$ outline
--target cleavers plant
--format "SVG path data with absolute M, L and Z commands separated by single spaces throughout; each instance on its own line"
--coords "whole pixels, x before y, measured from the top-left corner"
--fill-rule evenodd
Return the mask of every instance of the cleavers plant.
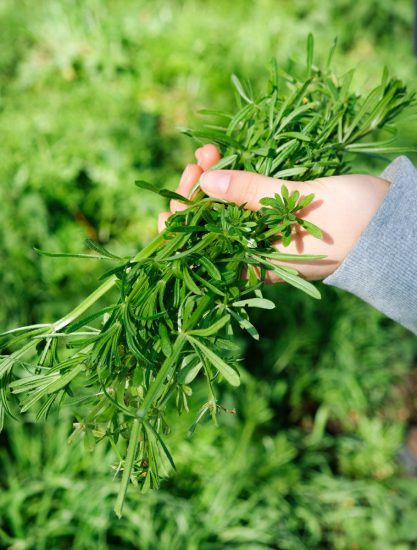
M 0 360 L 0 425 L 6 415 L 15 416 L 34 408 L 37 420 L 45 419 L 52 406 L 66 402 L 73 407 L 76 420 L 71 440 L 83 434 L 87 446 L 93 448 L 96 440 L 108 439 L 118 459 L 116 470 L 122 472 L 119 495 L 115 507 L 116 515 L 121 515 L 126 491 L 130 480 L 145 490 L 158 487 L 160 480 L 168 474 L 167 465 L 175 466 L 164 439 L 169 430 L 164 415 L 169 400 L 175 398 L 178 411 L 188 410 L 187 401 L 192 392 L 190 385 L 197 376 L 205 378 L 208 396 L 192 428 L 208 412 L 216 422 L 216 413 L 224 408 L 217 401 L 214 382 L 224 380 L 235 387 L 240 383 L 233 333 L 238 326 L 258 340 L 259 336 L 250 319 L 250 308 L 274 308 L 274 304 L 261 295 L 267 271 L 273 271 L 284 281 L 316 298 L 320 296 L 317 289 L 298 275 L 294 268 L 284 265 L 287 260 L 316 260 L 322 257 L 286 254 L 284 248 L 291 240 L 294 228 L 299 225 L 319 239 L 321 230 L 297 214 L 315 199 L 313 195 L 302 196 L 282 186 L 274 197 L 262 200 L 263 208 L 253 212 L 221 200 L 206 197 L 197 187 L 188 199 L 138 180 L 138 187 L 184 202 L 187 208 L 170 216 L 165 229 L 147 246 L 132 258 L 116 256 L 98 244 L 87 241 L 96 254 L 80 254 L 75 257 L 111 261 L 115 265 L 102 276 L 104 282 L 69 314 L 53 323 L 19 328 L 3 334 L 4 347 Z M 376 142 L 362 140 L 382 128 L 394 135 L 394 129 L 388 124 L 415 101 L 399 80 L 389 79 L 385 70 L 380 85 L 363 97 L 350 91 L 353 70 L 339 79 L 330 70 L 333 46 L 325 69 L 321 70 L 313 64 L 313 38 L 309 36 L 307 48 L 307 68 L 294 67 L 289 75 L 273 63 L 268 89 L 264 95 L 257 97 L 233 75 L 232 79 L 237 92 L 238 109 L 235 114 L 205 111 L 216 118 L 216 122 L 198 131 L 184 130 L 198 141 L 216 143 L 224 157 L 215 167 L 249 170 L 277 178 L 307 180 L 348 171 L 347 153 L 382 154 L 403 151 L 391 146 L 392 139 Z M 118 294 L 115 303 L 98 309 L 95 304 L 114 286 Z M 38 251 L 51 256 L 63 255 Z

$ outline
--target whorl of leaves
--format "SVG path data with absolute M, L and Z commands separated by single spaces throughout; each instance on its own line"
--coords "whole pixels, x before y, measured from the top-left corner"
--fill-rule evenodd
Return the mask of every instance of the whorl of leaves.
M 335 47 L 330 50 L 326 67 L 321 69 L 313 65 L 313 42 L 310 34 L 307 50 L 307 68 L 292 67 L 291 75 L 279 68 L 274 59 L 271 64 L 270 77 L 267 92 L 259 97 L 254 96 L 250 82 L 244 85 L 236 76 L 232 76 L 240 109 L 234 114 L 204 109 L 199 112 L 217 119 L 215 124 L 208 124 L 201 130 L 182 129 L 184 133 L 204 143 L 217 143 L 224 157 L 216 167 L 253 171 L 267 176 L 304 181 L 326 176 L 345 173 L 350 169 L 346 157 L 348 153 L 357 153 L 377 155 L 396 154 L 411 151 L 410 147 L 391 146 L 397 130 L 389 125 L 403 110 L 414 103 L 415 93 L 410 93 L 399 79 L 389 79 L 388 71 L 384 70 L 380 84 L 363 97 L 350 90 L 354 74 L 353 68 L 340 77 L 329 70 Z M 391 137 L 382 141 L 361 141 L 383 128 Z
M 276 242 L 284 246 L 291 241 L 294 226 L 300 225 L 316 237 L 321 238 L 320 229 L 298 217 L 297 212 L 312 202 L 314 197 L 290 194 L 284 185 L 275 196 L 263 201 L 263 208 L 256 212 L 204 196 L 200 190 L 187 200 L 166 189 L 158 190 L 145 181 L 136 183 L 142 189 L 155 191 L 164 197 L 182 200 L 187 208 L 171 216 L 164 231 L 133 258 L 120 258 L 94 242 L 87 243 L 96 253 L 74 256 L 114 262 L 114 267 L 104 274 L 102 285 L 69 314 L 52 324 L 31 326 L 13 330 L 3 335 L 5 343 L 0 362 L 0 425 L 6 413 L 11 416 L 34 409 L 38 420 L 44 419 L 52 407 L 65 401 L 72 406 L 77 420 L 71 440 L 82 434 L 88 448 L 93 448 L 97 440 L 108 439 L 118 458 L 117 471 L 123 471 L 115 512 L 121 516 L 125 493 L 130 480 L 144 491 L 159 486 L 160 479 L 168 475 L 167 465 L 175 466 L 164 439 L 169 430 L 164 416 L 169 399 L 175 399 L 178 411 L 188 410 L 188 399 L 192 392 L 190 385 L 197 376 L 206 380 L 208 397 L 191 429 L 208 412 L 216 422 L 216 413 L 224 408 L 217 402 L 214 383 L 222 379 L 236 387 L 240 382 L 233 333 L 238 327 L 258 340 L 259 336 L 250 319 L 250 308 L 273 308 L 275 304 L 261 296 L 266 273 L 273 270 L 281 279 L 316 298 L 320 296 L 315 286 L 299 277 L 295 269 L 284 264 L 289 260 L 318 260 L 317 256 L 290 256 Z M 348 152 L 395 152 L 387 143 L 357 143 L 361 139 L 390 122 L 414 100 L 398 80 L 389 80 L 385 72 L 381 85 L 364 98 L 348 92 L 353 72 L 348 73 L 339 81 L 327 70 L 323 72 L 312 65 L 312 38 L 308 42 L 307 71 L 300 77 L 279 72 L 274 64 L 267 94 L 256 100 L 235 76 L 233 82 L 239 95 L 240 108 L 235 115 L 215 114 L 228 122 L 227 126 L 211 126 L 200 131 L 188 131 L 193 137 L 219 145 L 225 157 L 216 166 L 250 170 L 282 178 L 308 179 L 347 171 L 345 156 Z M 115 285 L 119 296 L 113 304 L 86 314 L 95 303 Z M 44 253 L 53 256 L 63 256 L 58 253 Z

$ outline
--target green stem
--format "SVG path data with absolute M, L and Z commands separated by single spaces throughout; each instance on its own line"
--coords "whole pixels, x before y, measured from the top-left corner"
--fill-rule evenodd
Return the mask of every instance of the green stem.
M 115 507 L 115 513 L 120 518 L 122 514 L 123 505 L 126 493 L 137 452 L 137 446 L 140 430 L 141 420 L 144 419 L 155 401 L 158 397 L 166 378 L 175 367 L 179 357 L 186 342 L 186 333 L 180 333 L 177 337 L 174 343 L 171 355 L 165 359 L 158 373 L 146 394 L 142 404 L 141 409 L 137 411 L 137 418 L 134 419 L 122 478 Z M 190 318 L 187 328 L 192 328 L 213 300 L 212 294 L 206 294 L 201 300 L 195 311 Z
M 156 257 L 157 260 L 162 260 L 170 256 L 179 249 L 181 249 L 192 236 L 189 234 L 181 235 L 181 234 L 166 243 L 166 244 Z M 207 204 L 200 206 L 194 214 L 189 223 L 191 225 L 197 225 L 206 208 L 207 208 Z
M 199 321 L 202 315 L 206 310 L 211 303 L 213 299 L 214 295 L 210 291 L 201 299 L 197 307 L 186 324 L 183 327 L 184 332 L 186 326 L 187 330 L 194 328 L 195 324 Z
M 149 409 L 152 405 L 160 389 L 164 382 L 165 378 L 177 360 L 186 340 L 184 334 L 180 334 L 174 343 L 172 355 L 164 361 L 156 377 L 148 391 L 143 402 L 142 407 L 137 413 L 137 417 L 133 421 L 123 474 L 114 510 L 119 519 L 122 515 L 123 507 L 128 485 L 136 456 L 138 445 L 138 440 L 142 423 L 142 419 L 144 419 Z
M 79 317 L 113 287 L 118 278 L 114 275 L 109 278 L 76 307 L 66 315 L 51 325 L 46 325 L 45 340 L 52 333 L 58 332 L 70 324 Z M 149 257 L 161 246 L 165 239 L 165 234 L 161 231 L 147 246 L 137 253 L 133 260 L 135 261 Z M 22 356 L 28 352 L 39 343 L 39 339 L 32 339 L 20 350 L 18 355 L 10 355 L 10 362 L 7 362 L 2 365 L 1 375 L 14 364 L 12 360 Z
M 53 331 L 57 332 L 61 330 L 80 316 L 113 287 L 117 279 L 115 274 L 108 279 L 76 307 L 70 312 L 58 321 L 54 323 L 53 327 Z
M 131 474 L 136 456 L 138 446 L 141 427 L 142 425 L 140 419 L 136 418 L 133 422 L 125 463 L 123 474 L 117 498 L 114 509 L 114 511 L 118 518 L 121 518 L 122 514 L 125 497 L 129 483 Z
M 16 361 L 24 356 L 33 346 L 38 345 L 36 344 L 40 341 L 35 339 L 30 341 L 17 351 L 6 357 L 4 361 L 2 361 L 0 368 L 0 379 L 11 371 Z
M 134 261 L 147 258 L 153 254 L 160 246 L 164 242 L 166 238 L 165 232 L 162 231 L 144 248 L 139 252 L 136 255 L 133 260 Z
M 68 314 L 56 322 L 53 326 L 54 331 L 59 331 L 75 320 L 88 309 L 114 286 L 117 280 L 117 278 L 114 274 L 101 285 L 82 302 Z M 146 258 L 153 254 L 159 247 L 165 239 L 164 233 L 162 232 L 154 239 L 133 258 L 133 261 L 135 261 Z
M 165 359 L 158 373 L 146 394 L 142 404 L 141 408 L 137 413 L 138 417 L 144 418 L 158 395 L 159 391 L 171 369 L 176 363 L 186 341 L 186 335 L 182 333 L 178 335 L 173 346 L 171 355 Z

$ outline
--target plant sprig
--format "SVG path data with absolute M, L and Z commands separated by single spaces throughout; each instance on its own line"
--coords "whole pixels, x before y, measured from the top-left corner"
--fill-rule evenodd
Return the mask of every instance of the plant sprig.
M 321 230 L 297 214 L 314 199 L 313 195 L 302 197 L 283 186 L 274 197 L 262 200 L 263 207 L 257 212 L 207 197 L 199 190 L 191 200 L 143 181 L 137 181 L 138 188 L 183 201 L 187 208 L 170 216 L 164 230 L 133 258 L 120 258 L 97 244 L 88 242 L 95 254 L 75 256 L 114 262 L 113 267 L 103 275 L 104 282 L 69 314 L 52 324 L 23 327 L 4 334 L 5 347 L 0 359 L 0 418 L 34 409 L 38 420 L 43 420 L 53 406 L 66 402 L 73 406 L 76 419 L 72 440 L 82 435 L 90 449 L 97 440 L 108 439 L 118 457 L 117 472 L 121 472 L 120 490 L 114 511 L 121 516 L 126 491 L 130 481 L 144 491 L 156 487 L 175 465 L 165 440 L 168 430 L 165 415 L 167 403 L 174 398 L 179 412 L 188 411 L 188 400 L 192 392 L 191 385 L 198 377 L 206 382 L 207 400 L 192 428 L 209 411 L 214 421 L 221 406 L 216 399 L 215 382 L 224 381 L 236 387 L 240 382 L 233 335 L 238 328 L 257 340 L 260 336 L 250 319 L 250 308 L 271 308 L 275 305 L 261 295 L 267 271 L 274 271 L 282 280 L 316 298 L 320 296 L 316 287 L 299 276 L 296 269 L 285 265 L 286 261 L 317 260 L 322 257 L 286 254 L 284 247 L 290 243 L 296 226 L 321 239 Z M 267 93 L 258 99 L 234 76 L 232 80 L 239 97 L 239 110 L 233 115 L 217 114 L 227 125 L 186 132 L 199 140 L 213 142 L 220 147 L 223 157 L 216 167 L 250 170 L 274 177 L 300 180 L 347 172 L 346 153 L 393 152 L 393 147 L 386 142 L 364 144 L 359 141 L 382 128 L 414 101 L 399 80 L 389 80 L 385 72 L 381 85 L 364 97 L 349 92 L 352 72 L 339 80 L 328 70 L 322 71 L 313 65 L 312 38 L 308 42 L 308 69 L 301 75 L 283 73 L 274 63 Z M 87 312 L 113 287 L 117 287 L 118 297 L 114 303 L 93 312 Z

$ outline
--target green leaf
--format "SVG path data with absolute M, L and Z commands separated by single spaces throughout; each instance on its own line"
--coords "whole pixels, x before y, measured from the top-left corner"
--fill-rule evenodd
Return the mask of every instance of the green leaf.
M 40 255 L 51 257 L 75 258 L 87 259 L 100 260 L 106 260 L 111 259 L 107 256 L 100 256 L 89 254 L 66 253 L 56 253 L 45 251 L 34 246 L 34 250 Z
M 191 336 L 187 336 L 187 337 L 194 348 L 198 348 L 206 358 L 222 375 L 232 386 L 240 386 L 240 379 L 239 374 L 220 357 L 204 344 L 199 340 Z
M 280 134 L 280 138 L 293 138 L 306 142 L 311 142 L 312 140 L 311 136 L 301 132 L 291 131 L 287 131 L 289 132 L 284 132 Z
M 183 225 L 176 225 L 172 224 L 172 226 L 168 221 L 167 230 L 171 233 L 202 233 L 207 232 L 207 228 L 199 226 Z
M 312 67 L 314 54 L 314 38 L 312 33 L 308 33 L 307 44 L 307 71 L 308 75 L 310 75 L 312 71 Z
M 201 420 L 204 415 L 208 412 L 209 412 L 209 409 L 207 405 L 204 405 L 200 410 L 198 415 L 196 419 L 189 429 L 188 433 L 190 437 L 191 436 L 192 436 L 198 424 Z
M 40 389 L 23 402 L 23 406 L 21 408 L 21 412 L 25 412 L 34 405 L 34 404 L 45 396 L 56 392 L 64 388 L 86 368 L 83 364 L 78 364 L 62 375 L 58 374 L 50 375 L 51 381 L 46 377 L 47 384 L 39 388 Z
M 222 280 L 221 274 L 217 267 L 205 256 L 198 256 L 197 261 L 214 280 L 221 281 L 221 278 Z
M 297 254 L 292 254 L 280 252 L 267 252 L 257 251 L 257 255 L 265 257 L 270 259 L 274 259 L 284 261 L 301 261 L 318 260 L 323 259 L 327 257 L 326 255 L 319 255 Z
M 197 336 L 208 337 L 217 334 L 223 327 L 229 323 L 230 319 L 230 315 L 225 315 L 219 319 L 210 326 L 206 328 L 196 329 L 190 330 L 186 333 Z
M 167 189 L 163 188 L 161 189 L 148 182 L 141 180 L 136 180 L 135 183 L 136 186 L 142 189 L 150 191 L 170 200 L 176 200 L 189 205 L 193 205 L 193 202 L 187 198 L 177 193 Z
M 276 265 L 273 270 L 281 279 L 304 292 L 314 298 L 319 299 L 322 297 L 318 289 L 313 285 L 300 277 L 286 272 Z
M 290 124 L 297 120 L 300 120 L 305 113 L 312 110 L 315 106 L 314 103 L 308 103 L 298 107 L 292 110 L 289 115 L 283 118 L 279 127 L 277 131 L 274 136 L 277 140 L 281 134 L 282 130 Z M 296 140 L 291 140 L 286 144 L 288 148 L 295 145 L 297 148 L 299 144 Z M 291 152 L 295 149 L 293 148 Z
M 306 220 L 302 219 L 298 219 L 298 221 L 299 225 L 305 229 L 313 236 L 319 239 L 323 239 L 323 233 L 319 227 L 312 223 Z
M 256 105 L 249 103 L 237 112 L 232 118 L 227 129 L 228 135 L 231 135 L 234 130 L 238 127 L 239 123 L 244 123 L 247 118 L 251 116 L 254 111 Z
M 265 309 L 273 309 L 276 307 L 275 303 L 270 300 L 263 298 L 251 298 L 244 300 L 240 300 L 233 303 L 232 306 L 237 307 L 251 307 Z
M 226 308 L 229 312 L 236 320 L 239 324 L 239 325 L 242 329 L 247 331 L 250 336 L 256 340 L 259 340 L 259 334 L 257 330 L 254 326 L 248 319 L 244 317 L 239 313 L 236 312 L 229 308 Z
M 416 153 L 417 151 L 417 147 L 397 146 L 374 146 L 371 144 L 350 144 L 346 146 L 346 150 L 362 154 L 393 154 Z
M 214 293 L 222 297 L 225 297 L 225 293 L 218 288 L 213 284 L 202 277 L 196 272 L 194 272 L 194 277 L 204 286 Z
M 86 246 L 94 250 L 103 256 L 107 257 L 110 259 L 122 260 L 124 259 L 114 254 L 109 251 L 104 247 L 101 245 L 90 239 L 86 239 L 85 244 L 86 242 Z
M 159 190 L 155 185 L 143 180 L 137 180 L 133 183 L 135 183 L 135 185 L 141 189 L 147 190 L 157 194 L 159 194 Z
M 67 326 L 66 331 L 70 333 L 74 332 L 85 326 L 90 324 L 93 321 L 103 316 L 107 313 L 109 313 L 118 307 L 120 307 L 116 304 L 103 308 L 89 315 L 77 320 Z
M 210 109 L 203 108 L 198 110 L 197 109 L 197 113 L 202 115 L 215 116 L 226 118 L 232 118 L 232 115 L 228 113 L 221 111 Z
M 253 103 L 253 101 L 249 98 L 242 85 L 242 84 L 239 79 L 235 74 L 232 74 L 231 78 L 232 82 L 240 96 L 248 103 Z
M 326 67 L 328 70 L 331 65 L 333 58 L 337 46 L 338 40 L 336 36 L 333 41 L 332 47 L 331 47 L 327 58 Z
M 268 206 L 275 209 L 280 210 L 284 210 L 284 204 L 279 194 L 275 194 L 275 196 L 273 197 L 264 197 L 259 200 L 259 203 L 265 206 Z
M 320 293 L 314 285 L 298 276 L 288 272 L 283 266 L 276 265 L 269 262 L 259 257 L 258 256 L 259 261 L 269 269 L 278 275 L 282 280 L 299 289 L 316 299 L 320 299 L 321 297 Z
M 237 153 L 223 158 L 209 168 L 209 170 L 218 170 L 226 168 L 232 165 L 238 157 Z
M 313 193 L 305 196 L 300 199 L 297 205 L 298 209 L 302 209 L 311 204 L 311 203 L 314 199 L 315 195 Z
M 273 175 L 274 178 L 286 178 L 294 176 L 301 176 L 305 174 L 308 169 L 309 168 L 301 166 L 299 167 L 295 167 L 278 171 L 274 174 Z
M 286 185 L 282 185 L 281 188 L 281 195 L 284 200 L 284 201 L 288 201 L 289 197 L 289 191 Z
M 158 329 L 161 343 L 161 347 L 163 354 L 167 357 L 169 357 L 172 353 L 172 345 L 170 340 L 169 333 L 167 328 L 163 323 L 159 323 Z
M 366 114 L 370 112 L 375 106 L 382 94 L 383 90 L 382 86 L 378 86 L 373 89 L 362 103 L 361 107 L 357 111 L 350 124 L 346 130 L 343 136 L 343 142 L 347 142 L 350 136 L 357 126 L 362 121 Z
M 202 295 L 203 293 L 202 291 L 195 282 L 190 272 L 186 266 L 183 266 L 183 278 L 184 282 L 188 289 L 189 290 L 194 294 L 198 295 Z
M 183 384 L 190 384 L 196 377 L 200 371 L 203 366 L 202 362 L 199 360 L 198 356 L 193 356 L 191 361 L 187 364 L 180 370 L 178 371 L 177 375 L 177 379 L 178 383 Z
M 11 403 L 9 401 L 8 391 L 7 386 L 10 382 L 11 377 L 9 375 L 6 379 L 2 379 L 0 387 L 0 433 L 2 432 L 4 425 L 4 419 L 6 415 L 14 420 L 18 420 L 11 407 Z
M 236 139 L 219 130 L 207 129 L 201 130 L 189 131 L 189 135 L 195 138 L 201 138 L 207 141 L 221 145 L 228 146 L 239 149 L 241 145 Z
M 142 421 L 144 425 L 146 430 L 151 431 L 161 446 L 173 469 L 176 471 L 176 466 L 174 462 L 173 458 L 168 448 L 163 440 L 160 435 L 152 425 L 151 423 L 144 419 L 142 419 Z
M 163 261 L 167 262 L 168 261 L 173 261 L 183 258 L 188 257 L 194 254 L 211 245 L 217 237 L 216 235 L 206 234 L 193 246 L 191 248 L 187 249 L 182 252 L 178 252 L 173 255 L 163 258 Z

